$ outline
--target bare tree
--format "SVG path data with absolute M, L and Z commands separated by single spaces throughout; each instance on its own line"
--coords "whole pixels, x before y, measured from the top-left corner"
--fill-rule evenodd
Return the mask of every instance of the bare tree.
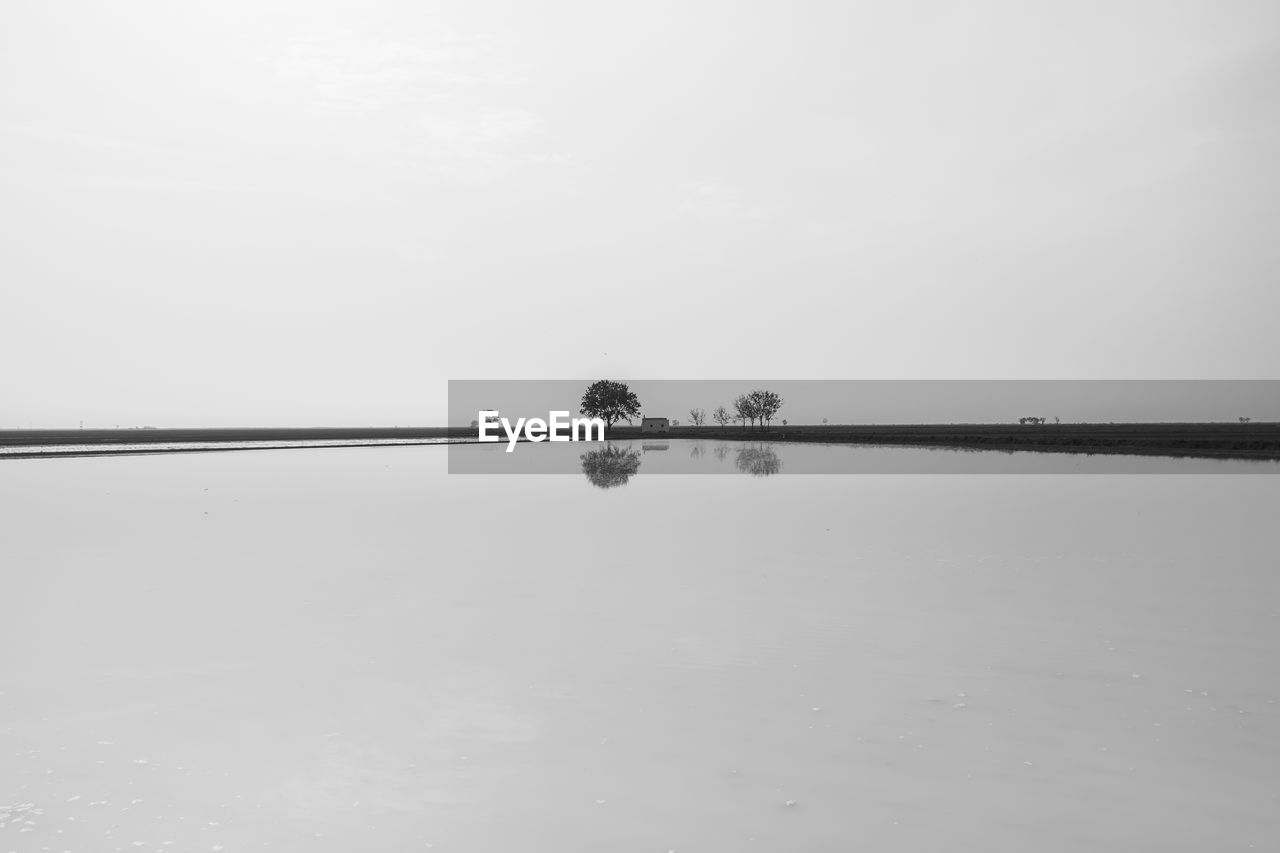
M 717 407 L 713 414 L 713 418 L 721 427 L 725 427 L 731 421 L 732 417 L 724 406 L 722 405 Z
M 775 416 L 782 406 L 783 401 L 781 397 L 772 391 L 764 390 L 755 390 L 749 396 L 754 404 L 754 415 L 760 421 L 762 429 Z
M 733 401 L 735 413 L 735 419 L 740 421 L 745 429 L 748 423 L 753 424 L 757 416 L 756 402 L 752 399 L 750 395 L 741 395 Z
M 705 410 L 698 408 L 694 408 L 689 411 L 690 418 L 694 425 L 701 428 L 705 422 L 706 416 Z

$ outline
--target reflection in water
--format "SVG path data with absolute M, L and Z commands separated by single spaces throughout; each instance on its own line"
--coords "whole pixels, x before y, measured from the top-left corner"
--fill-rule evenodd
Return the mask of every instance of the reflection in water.
M 756 476 L 768 476 L 779 473 L 782 468 L 782 461 L 774 450 L 763 444 L 744 447 L 738 450 L 735 459 L 735 464 L 739 471 Z
M 713 450 L 713 454 L 718 461 L 725 461 L 727 457 L 730 447 L 725 444 L 718 444 Z
M 689 457 L 692 459 L 699 459 L 704 455 L 705 451 L 703 442 L 699 441 L 691 444 Z
M 592 484 L 602 489 L 625 485 L 638 470 L 640 463 L 640 454 L 629 448 L 625 449 L 611 445 L 581 455 L 582 472 Z

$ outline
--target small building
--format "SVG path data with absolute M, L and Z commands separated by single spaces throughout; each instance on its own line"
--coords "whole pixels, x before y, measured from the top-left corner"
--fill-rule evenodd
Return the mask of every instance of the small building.
M 668 433 L 670 428 L 669 419 L 664 417 L 644 417 L 642 420 L 641 429 L 643 433 Z

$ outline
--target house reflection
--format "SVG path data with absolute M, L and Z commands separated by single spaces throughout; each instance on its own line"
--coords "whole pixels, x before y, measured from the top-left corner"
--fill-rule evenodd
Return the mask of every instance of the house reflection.
M 762 444 L 740 448 L 737 452 L 735 458 L 735 465 L 740 472 L 749 474 L 753 476 L 768 476 L 777 474 L 781 471 L 782 463 L 777 453 L 767 446 Z
M 607 445 L 599 449 L 590 451 L 580 457 L 584 476 L 596 487 L 606 489 L 625 485 L 638 470 L 641 461 L 640 454 L 633 449 L 611 445 Z

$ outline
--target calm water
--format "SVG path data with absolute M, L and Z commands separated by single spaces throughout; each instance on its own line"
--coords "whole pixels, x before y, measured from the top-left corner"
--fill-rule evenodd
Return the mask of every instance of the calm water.
M 672 440 L 665 451 L 639 449 L 639 476 L 620 458 L 587 465 L 606 490 L 581 476 L 448 476 L 447 454 L 492 448 L 381 447 L 6 461 L 0 465 L 0 643 L 0 851 L 131 850 L 739 851 L 956 850 L 1012 851 L 1277 849 L 1280 824 L 1273 797 L 1280 780 L 1280 585 L 1276 570 L 1280 478 L 1230 476 L 774 476 L 768 455 L 717 462 L 758 476 L 643 476 L 659 466 L 715 462 L 715 449 Z M 799 469 L 797 450 L 780 449 L 782 471 Z
M 508 453 L 506 443 L 478 445 L 451 443 L 447 451 L 450 474 L 533 473 L 585 473 L 606 487 L 618 486 L 635 474 L 748 474 L 758 476 L 783 474 L 1070 474 L 1280 474 L 1280 462 L 1168 457 L 989 451 L 837 443 L 831 444 L 790 442 L 669 439 L 658 437 L 590 444 L 567 442 L 517 445 Z

